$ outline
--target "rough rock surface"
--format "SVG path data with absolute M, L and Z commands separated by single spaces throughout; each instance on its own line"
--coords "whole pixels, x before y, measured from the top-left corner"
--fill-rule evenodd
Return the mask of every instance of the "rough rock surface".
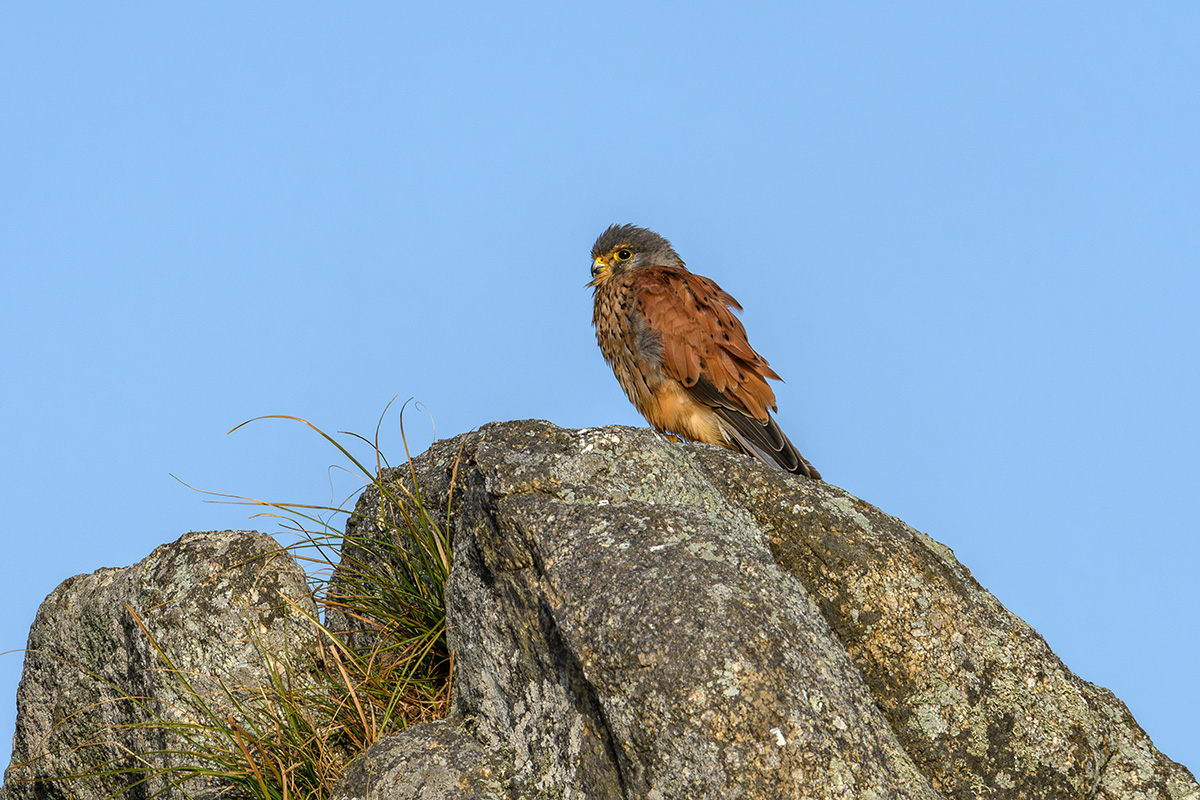
M 104 569 L 67 579 L 42 603 L 32 628 L 18 698 L 18 713 L 12 764 L 7 770 L 2 795 L 5 800 L 60 798 L 149 798 L 167 785 L 160 776 L 134 786 L 139 777 L 125 774 L 62 782 L 54 777 L 133 767 L 132 753 L 159 753 L 182 746 L 177 734 L 163 727 L 145 724 L 157 715 L 176 721 L 203 716 L 177 676 L 172 674 L 138 624 L 135 613 L 171 661 L 217 714 L 235 713 L 221 688 L 255 687 L 268 682 L 263 649 L 280 659 L 304 651 L 311 660 L 315 641 L 312 627 L 303 616 L 316 614 L 304 574 L 272 538 L 257 532 L 188 533 L 172 544 L 163 545 L 138 564 L 120 569 Z M 192 797 L 217 796 L 221 785 L 190 781 L 185 787 Z M 185 756 L 150 756 L 158 766 L 182 762 Z M 179 790 L 170 790 L 158 797 L 183 797 Z
M 511 796 L 506 787 L 511 776 L 511 760 L 499 753 L 486 751 L 477 741 L 445 720 L 417 725 L 373 745 L 349 766 L 330 800 L 379 800 L 383 798 L 403 798 L 407 800 L 508 800 Z
M 451 490 L 455 564 L 447 594 L 450 643 L 455 653 L 454 713 L 434 752 L 454 752 L 450 772 L 461 786 L 502 774 L 501 788 L 461 796 L 595 798 L 996 798 L 1062 800 L 1200 800 L 1200 789 L 1189 771 L 1157 751 L 1118 698 L 1070 673 L 1037 634 L 978 584 L 947 548 L 834 486 L 789 475 L 717 448 L 668 442 L 643 429 L 611 428 L 575 431 L 531 421 L 487 425 L 475 433 L 438 443 L 414 463 L 430 508 L 446 509 Z M 388 765 L 390 786 L 416 786 L 429 779 L 428 738 L 410 731 L 375 744 L 366 764 L 353 765 L 346 778 Z M 360 502 L 356 534 L 370 534 L 380 499 L 370 490 Z M 421 797 L 379 784 L 371 799 Z M 489 755 L 485 759 L 456 727 L 465 728 Z M 344 782 L 339 798 L 367 797 Z

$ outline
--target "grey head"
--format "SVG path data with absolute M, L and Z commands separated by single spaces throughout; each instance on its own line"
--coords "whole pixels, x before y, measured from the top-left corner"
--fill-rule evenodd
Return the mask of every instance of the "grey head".
M 656 232 L 630 224 L 612 225 L 599 236 L 592 249 L 592 275 L 599 278 L 602 272 L 619 273 L 646 266 L 683 266 L 684 262 L 674 250 L 669 241 Z

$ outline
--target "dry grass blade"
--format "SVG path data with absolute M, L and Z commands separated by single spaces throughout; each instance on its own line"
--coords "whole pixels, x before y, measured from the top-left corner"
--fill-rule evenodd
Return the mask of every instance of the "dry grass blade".
M 287 549 L 294 559 L 305 562 L 321 618 L 303 615 L 318 633 L 317 653 L 306 662 L 295 653 L 283 658 L 254 631 L 247 631 L 268 670 L 265 686 L 232 686 L 210 674 L 205 684 L 218 683 L 219 692 L 206 694 L 174 663 L 133 608 L 126 608 L 166 669 L 165 673 L 182 688 L 190 708 L 163 713 L 150 701 L 143 703 L 145 726 L 170 731 L 184 744 L 182 749 L 134 754 L 134 766 L 100 765 L 92 772 L 59 778 L 70 781 L 102 775 L 124 775 L 126 789 L 154 777 L 162 792 L 179 791 L 188 796 L 187 785 L 195 779 L 215 780 L 228 787 L 226 797 L 268 800 L 314 800 L 327 797 L 348 760 L 378 739 L 416 722 L 440 718 L 449 710 L 451 659 L 446 642 L 444 589 L 451 565 L 449 537 L 426 510 L 420 484 L 410 462 L 408 487 L 388 479 L 376 429 L 372 471 L 340 441 L 304 419 L 279 415 L 268 418 L 298 421 L 325 438 L 381 496 L 386 518 L 372 522 L 388 536 L 345 539 L 323 514 L 350 518 L 354 512 L 340 506 L 267 502 L 233 495 L 218 495 L 225 501 L 264 507 L 264 516 L 285 520 L 301 540 Z M 326 628 L 321 620 L 334 611 L 368 634 L 368 644 L 351 644 L 352 636 Z M 119 740 L 119 731 L 100 732 Z M 406 456 L 410 456 L 400 420 Z

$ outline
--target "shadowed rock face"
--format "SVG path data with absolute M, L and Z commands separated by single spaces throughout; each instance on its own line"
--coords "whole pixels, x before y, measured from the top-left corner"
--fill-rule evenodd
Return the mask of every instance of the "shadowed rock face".
M 1200 798 L 1192 774 L 1157 751 L 1119 699 L 1072 674 L 1029 626 L 1003 608 L 941 544 L 833 486 L 795 477 L 718 448 L 672 443 L 641 429 L 562 430 L 544 422 L 496 423 L 434 446 L 413 464 L 430 507 L 445 510 L 454 483 L 449 525 L 454 535 L 455 565 L 447 591 L 450 642 L 455 654 L 454 713 L 431 748 L 427 729 L 379 741 L 334 794 L 343 799 L 421 797 L 429 769 L 462 790 L 454 797 L 673 798 L 1102 798 Z M 368 491 L 358 511 L 378 517 L 378 495 Z M 348 533 L 371 535 L 371 523 L 355 522 Z
M 225 690 L 237 693 L 270 683 L 264 650 L 280 660 L 292 655 L 301 663 L 312 660 L 316 648 L 315 630 L 305 617 L 316 615 L 304 573 L 271 537 L 257 532 L 188 533 L 178 541 L 160 547 L 138 564 L 120 569 L 105 569 L 65 580 L 43 603 L 32 626 L 18 698 L 18 712 L 13 757 L 0 795 L 7 800 L 66 798 L 120 798 L 184 797 L 160 776 L 125 773 L 62 782 L 56 777 L 135 768 L 146 762 L 159 767 L 195 761 L 179 752 L 189 746 L 169 728 L 151 723 L 158 719 L 176 722 L 205 718 L 194 697 L 165 665 L 155 643 L 216 715 L 239 717 Z M 228 796 L 218 781 L 192 780 L 185 786 L 190 797 Z

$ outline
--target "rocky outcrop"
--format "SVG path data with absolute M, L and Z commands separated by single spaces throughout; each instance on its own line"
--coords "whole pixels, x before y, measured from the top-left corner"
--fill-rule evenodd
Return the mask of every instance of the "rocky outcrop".
M 718 448 L 665 441 L 648 430 L 619 428 L 573 431 L 530 421 L 494 424 L 436 446 L 385 480 L 422 488 L 426 508 L 453 534 L 454 567 L 446 591 L 449 638 L 454 654 L 452 715 L 380 740 L 346 768 L 334 800 L 589 798 L 806 798 L 1003 800 L 1200 800 L 1200 788 L 1188 770 L 1158 752 L 1117 697 L 1073 675 L 1029 626 L 1003 608 L 941 544 L 831 485 L 794 476 Z M 46 599 L 33 626 L 21 688 L 15 749 L 1 798 L 179 797 L 161 767 L 199 762 L 175 723 L 213 714 L 238 721 L 237 693 L 269 682 L 272 659 L 292 660 L 291 678 L 301 682 L 317 651 L 311 599 L 302 570 L 264 534 L 191 533 L 134 566 L 68 579 Z M 366 558 L 352 538 L 386 534 L 378 489 L 366 491 L 348 527 L 350 559 Z M 190 797 L 240 796 L 215 779 L 186 785 Z M 349 628 L 354 620 L 333 614 L 327 622 Z M 57 775 L 94 775 L 64 784 Z
M 181 723 L 204 720 L 209 714 L 239 718 L 231 698 L 270 682 L 268 659 L 311 663 L 315 646 L 315 610 L 304 573 L 271 537 L 257 532 L 188 533 L 173 544 L 161 546 L 138 564 L 120 569 L 103 569 L 66 580 L 42 604 L 32 627 L 18 698 L 18 715 L 12 763 L 5 775 L 3 799 L 184 797 L 183 791 L 168 788 L 173 776 L 162 768 L 197 763 Z M 185 785 L 188 797 L 216 797 L 229 787 L 216 780 L 192 779 Z
M 447 593 L 449 636 L 454 655 L 454 712 L 431 746 L 429 730 L 409 731 L 375 744 L 367 758 L 352 766 L 334 797 L 387 800 L 412 797 L 432 770 L 464 789 L 453 797 L 671 798 L 1100 798 L 1200 798 L 1200 788 L 1187 770 L 1157 751 L 1118 698 L 1070 673 L 1032 628 L 1007 610 L 939 543 L 829 484 L 797 478 L 717 448 L 666 442 L 647 430 L 617 428 L 571 431 L 540 422 L 500 423 L 437 445 L 413 464 L 429 509 L 451 509 L 455 563 Z M 360 503 L 356 533 L 369 535 L 379 511 L 378 492 L 368 491 Z M 390 477 L 406 482 L 407 468 Z

